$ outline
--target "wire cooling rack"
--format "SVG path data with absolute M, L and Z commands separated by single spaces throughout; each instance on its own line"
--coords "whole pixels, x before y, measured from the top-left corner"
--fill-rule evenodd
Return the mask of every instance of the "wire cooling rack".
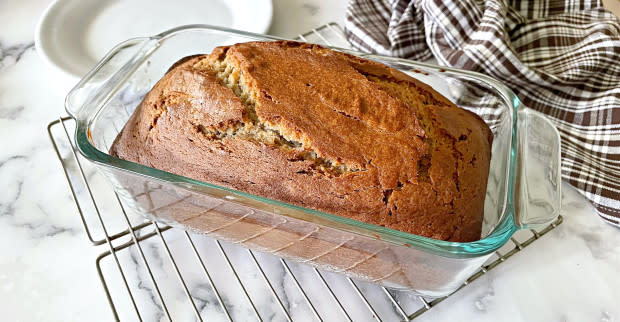
M 428 299 L 407 291 L 393 290 L 376 285 L 358 281 L 334 273 L 321 271 L 309 266 L 288 261 L 268 254 L 252 251 L 198 234 L 193 234 L 144 219 L 140 215 L 129 212 L 102 176 L 76 152 L 70 133 L 74 131 L 75 121 L 66 116 L 50 123 L 48 127 L 49 136 L 60 160 L 87 237 L 92 244 L 105 249 L 96 260 L 96 267 L 115 320 L 180 320 L 247 320 L 251 316 L 257 320 L 294 321 L 300 320 L 339 321 L 396 320 L 409 321 L 421 315 L 447 298 Z M 561 217 L 543 230 L 521 230 L 458 289 L 464 287 L 528 246 L 562 222 Z M 339 25 L 330 23 L 298 36 L 300 40 L 346 48 L 349 46 Z

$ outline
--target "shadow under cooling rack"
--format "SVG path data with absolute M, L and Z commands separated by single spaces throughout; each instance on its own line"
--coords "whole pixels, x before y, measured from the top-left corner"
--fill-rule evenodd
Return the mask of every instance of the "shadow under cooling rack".
M 93 245 L 106 248 L 96 261 L 97 269 L 115 320 L 200 320 L 247 320 L 251 315 L 257 320 L 381 321 L 412 320 L 448 298 L 427 299 L 406 291 L 395 291 L 376 285 L 357 281 L 334 273 L 321 271 L 307 265 L 299 264 L 200 235 L 190 233 L 147 220 L 141 216 L 127 211 L 105 179 L 75 151 L 72 139 L 75 123 L 71 118 L 65 117 L 52 122 L 48 127 L 49 136 L 60 160 L 88 239 Z M 553 224 L 539 231 L 520 231 L 460 287 L 463 288 L 533 242 L 562 222 L 560 217 Z M 299 36 L 300 40 L 347 48 L 348 44 L 339 25 L 331 23 Z

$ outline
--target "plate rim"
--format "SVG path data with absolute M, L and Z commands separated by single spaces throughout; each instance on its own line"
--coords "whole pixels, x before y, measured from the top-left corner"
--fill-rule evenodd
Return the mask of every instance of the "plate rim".
M 37 53 L 47 65 L 51 67 L 55 70 L 74 78 L 79 79 L 84 76 L 71 69 L 65 67 L 58 61 L 50 55 L 51 46 L 46 45 L 44 40 L 48 35 L 43 29 L 44 26 L 49 25 L 49 22 L 52 17 L 51 13 L 52 13 L 65 3 L 71 1 L 82 1 L 80 0 L 54 0 L 49 4 L 38 18 L 34 33 L 34 41 L 35 49 Z M 272 0 L 260 0 L 266 9 L 265 19 L 258 23 L 256 30 L 251 30 L 251 32 L 260 33 L 267 33 L 273 21 L 273 14 L 274 12 Z M 223 3 L 231 9 L 231 1 L 224 0 Z M 151 34 L 143 36 L 148 37 L 154 36 Z M 53 28 L 45 28 L 49 30 Z M 253 2 L 256 0 L 250 0 Z M 93 67 L 92 65 L 89 70 Z

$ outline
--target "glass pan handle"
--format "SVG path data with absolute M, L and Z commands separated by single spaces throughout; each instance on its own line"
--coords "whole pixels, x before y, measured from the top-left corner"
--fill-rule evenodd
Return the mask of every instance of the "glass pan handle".
M 515 197 L 516 224 L 521 228 L 526 229 L 540 228 L 549 224 L 555 220 L 559 214 L 561 206 L 561 166 L 560 137 L 556 128 L 544 115 L 529 108 L 520 108 L 517 113 L 518 117 L 517 125 L 518 129 L 518 161 L 518 173 Z
M 65 109 L 74 119 L 79 120 L 84 119 L 80 116 L 88 115 L 98 109 L 115 89 L 114 86 L 121 84 L 123 79 L 129 76 L 142 62 L 148 58 L 153 51 L 159 44 L 157 40 L 149 38 L 134 38 L 121 43 L 114 48 L 83 78 L 78 83 L 69 93 L 65 100 Z

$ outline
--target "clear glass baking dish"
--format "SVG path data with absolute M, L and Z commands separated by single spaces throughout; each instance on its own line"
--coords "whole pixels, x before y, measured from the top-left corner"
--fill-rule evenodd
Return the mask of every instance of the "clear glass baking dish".
M 98 65 L 81 80 L 66 98 L 66 109 L 76 121 L 75 141 L 80 153 L 106 175 L 126 206 L 150 219 L 247 247 L 389 287 L 413 290 L 421 295 L 433 297 L 446 295 L 455 290 L 518 230 L 546 225 L 557 218 L 560 206 L 560 144 L 558 132 L 544 116 L 521 105 L 514 93 L 497 81 L 481 74 L 388 57 L 366 54 L 335 48 L 356 55 L 382 62 L 399 69 L 432 86 L 455 103 L 480 115 L 494 132 L 490 173 L 485 200 L 485 213 L 482 239 L 466 243 L 448 242 L 419 236 L 304 208 L 195 180 L 113 157 L 107 153 L 113 141 L 143 97 L 175 61 L 188 55 L 211 52 L 214 47 L 238 42 L 275 40 L 279 38 L 204 25 L 190 25 L 173 29 L 152 37 L 131 39 L 118 45 L 100 61 Z

